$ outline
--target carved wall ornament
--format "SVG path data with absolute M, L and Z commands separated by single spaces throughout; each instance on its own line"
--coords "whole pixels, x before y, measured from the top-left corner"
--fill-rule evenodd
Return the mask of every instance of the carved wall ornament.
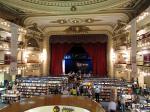
M 33 38 L 30 38 L 27 42 L 27 47 L 34 47 L 39 48 L 39 46 L 37 40 Z
M 33 23 L 32 25 L 27 27 L 27 29 L 34 31 L 38 33 L 42 33 L 43 32 L 39 29 L 41 28 L 38 28 L 38 24 L 37 23 Z
M 67 20 L 65 19 L 59 19 L 55 21 L 50 21 L 50 23 L 56 23 L 63 24 L 67 23 Z
M 68 21 L 69 22 L 73 24 L 81 23 L 85 20 L 78 18 L 72 18 L 68 19 Z
M 114 27 L 113 34 L 115 35 L 116 34 L 120 34 L 125 31 L 123 28 L 124 27 L 128 24 L 127 23 L 123 21 L 119 20 L 118 20 L 116 25 Z
M 85 22 L 89 23 L 93 23 L 94 21 L 98 21 L 91 18 L 87 18 L 86 20 L 85 18 Z M 100 19 L 100 21 L 101 21 L 101 20 Z
M 50 21 L 50 23 L 54 23 L 63 24 L 70 24 L 68 23 L 72 24 L 76 24 L 87 23 L 92 23 L 100 21 L 103 21 L 100 19 L 86 18 L 68 18 L 70 19 L 66 18 L 64 19 L 59 19 L 55 21 Z
M 70 11 L 76 11 L 77 9 L 77 7 L 75 6 L 71 6 Z
M 136 6 L 136 4 L 141 0 L 131 0 L 127 2 L 122 5 L 121 7 L 126 8 L 131 8 L 135 6 Z

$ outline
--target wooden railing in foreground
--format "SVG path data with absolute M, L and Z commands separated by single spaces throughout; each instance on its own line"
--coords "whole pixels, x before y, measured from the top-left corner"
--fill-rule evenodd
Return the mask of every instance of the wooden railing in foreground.
M 49 96 L 39 96 L 33 97 L 29 99 L 22 101 L 11 104 L 10 105 L 6 107 L 1 110 L 0 111 L 1 112 L 23 112 L 30 109 L 43 106 L 58 105 L 73 106 L 83 108 L 89 110 L 91 112 L 105 112 L 105 111 L 102 106 L 98 103 L 89 99 L 90 98 L 79 96 L 70 96 L 56 95 L 53 95 Z

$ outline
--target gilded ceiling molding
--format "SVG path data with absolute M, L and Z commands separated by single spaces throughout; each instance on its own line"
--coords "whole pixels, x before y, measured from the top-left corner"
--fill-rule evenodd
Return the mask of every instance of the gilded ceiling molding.
M 70 31 L 70 32 L 65 31 L 68 29 L 66 28 L 70 29 L 69 26 L 61 27 L 59 30 L 59 26 L 57 26 L 54 28 L 58 30 L 52 30 L 53 27 L 51 26 L 47 26 L 42 28 L 42 32 L 43 30 L 44 34 L 49 35 L 52 33 L 55 34 L 61 33 L 60 32 L 64 34 L 65 32 L 66 35 L 74 33 L 72 34 L 79 34 L 77 33 L 81 34 L 84 33 L 88 33 L 96 31 L 100 32 L 99 31 L 105 30 L 111 33 L 112 35 L 113 28 L 114 26 L 106 24 L 100 24 L 96 26 L 91 25 L 85 26 L 89 28 L 88 31 L 84 32 L 80 32 L 79 31 L 77 32 Z M 92 27 L 98 27 L 98 29 L 94 30 L 93 29 Z M 76 30 L 79 28 L 75 28 L 75 25 L 73 29 L 77 29 Z M 84 27 L 80 28 L 81 31 L 81 29 L 85 29 L 87 28 L 82 28 Z
M 113 31 L 114 35 L 119 33 L 119 34 L 123 32 L 121 31 L 125 30 L 123 28 L 128 24 L 126 22 L 119 20 L 118 20 L 116 25 L 114 27 Z
M 86 32 L 83 32 L 73 33 L 74 32 L 70 33 L 72 32 L 68 33 L 64 31 L 53 31 L 47 32 L 47 38 L 51 37 L 49 36 L 52 35 L 70 35 L 75 34 L 73 35 L 84 34 L 102 34 L 109 35 L 107 36 L 112 38 L 113 37 L 112 34 L 113 36 L 112 32 L 111 32 L 107 30 L 95 30 L 93 31 L 89 31 L 85 33 Z
M 120 5 L 119 8 L 132 8 L 136 6 L 141 0 L 131 0 L 125 3 Z
M 113 37 L 112 34 L 113 36 L 112 32 L 111 32 L 107 30 L 97 30 L 95 31 L 90 31 L 86 34 L 103 34 L 107 35 L 107 36 L 112 38 Z M 70 32 L 70 34 L 63 31 L 61 32 L 48 32 L 45 37 L 46 38 L 50 38 L 52 34 L 53 35 L 72 35 L 74 33 L 71 34 Z M 78 33 L 81 34 L 83 33 Z
M 51 43 L 94 43 L 98 42 L 103 43 L 107 42 L 108 38 L 109 37 L 105 34 L 101 34 L 97 33 L 99 34 L 81 34 L 73 35 L 75 34 L 65 35 L 51 35 L 50 40 Z
M 45 1 L 41 0 L 22 0 L 22 1 L 36 4 L 48 6 L 55 6 L 64 7 L 79 6 L 83 6 L 88 5 L 95 4 L 107 1 L 109 0 L 81 0 L 75 1 L 67 0 L 69 1 L 63 0 L 54 1 L 52 0 L 43 0 Z

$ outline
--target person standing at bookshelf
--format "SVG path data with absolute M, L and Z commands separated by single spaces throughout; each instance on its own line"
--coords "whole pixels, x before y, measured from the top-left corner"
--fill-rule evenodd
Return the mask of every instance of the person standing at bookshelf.
M 60 86 L 56 85 L 54 93 L 57 94 L 59 94 L 59 87 Z
M 92 88 L 90 86 L 88 89 L 88 97 L 91 98 L 92 98 Z
M 116 112 L 117 108 L 117 103 L 113 100 L 115 99 L 111 99 L 111 100 L 108 105 L 108 112 Z
M 100 102 L 100 87 L 96 86 L 95 90 L 95 94 L 96 102 Z
M 125 112 L 126 108 L 125 110 L 126 104 L 126 96 L 124 92 L 123 93 L 120 97 L 121 110 L 121 112 Z
M 62 94 L 65 95 L 69 95 L 69 92 L 67 87 L 63 90 Z
M 77 96 L 77 91 L 75 87 L 74 86 L 71 90 L 71 94 L 75 96 Z
M 17 91 L 17 83 L 15 81 L 12 87 L 13 91 Z

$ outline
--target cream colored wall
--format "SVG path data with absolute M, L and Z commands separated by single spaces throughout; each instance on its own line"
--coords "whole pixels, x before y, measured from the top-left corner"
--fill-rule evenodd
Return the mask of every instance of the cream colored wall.
M 4 51 L 1 51 L 0 54 L 0 60 L 3 61 L 4 59 Z M 1 63 L 3 64 L 3 62 L 0 62 Z
M 40 70 L 26 70 L 24 73 L 25 76 L 40 76 L 41 74 L 40 75 Z
M 11 81 L 12 80 L 12 76 L 8 73 L 4 72 L 0 72 L 0 84 L 2 81 L 3 83 L 5 79 L 6 80 Z
M 145 83 L 147 87 L 150 87 L 150 76 L 145 76 L 144 79 L 144 85 Z
M 138 77 L 138 82 L 141 87 L 144 87 L 145 86 L 144 81 L 144 75 L 140 74 Z M 148 78 L 148 77 L 147 76 L 147 78 Z M 145 79 L 146 79 L 146 78 L 145 77 Z M 149 82 L 150 82 L 150 81 L 149 80 Z
M 6 73 L 5 71 L 4 76 L 4 80 L 9 80 L 10 82 L 13 78 L 12 74 L 11 76 L 10 73 Z M 14 74 L 14 76 L 15 76 L 15 75 Z
M 0 72 L 0 84 L 2 82 L 3 84 L 4 78 L 4 72 Z
M 17 60 L 21 61 L 22 59 L 22 51 L 18 51 L 17 56 Z
M 122 78 L 126 80 L 130 80 L 130 72 L 128 71 L 117 71 L 119 70 L 115 71 L 115 78 L 119 78 L 118 79 Z

